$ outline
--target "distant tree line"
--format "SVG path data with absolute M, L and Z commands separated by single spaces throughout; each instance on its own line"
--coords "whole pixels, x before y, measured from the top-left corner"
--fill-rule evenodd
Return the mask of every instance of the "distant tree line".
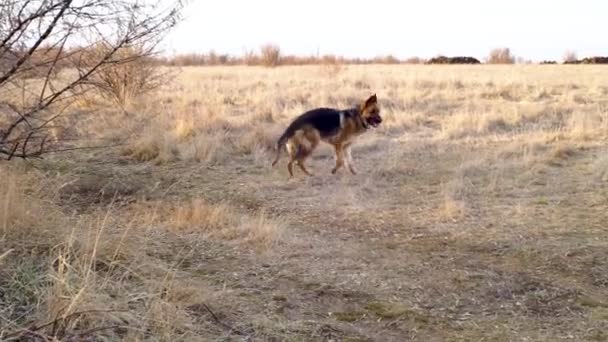
M 271 67 L 282 65 L 300 65 L 323 64 L 397 64 L 406 62 L 390 55 L 371 58 L 349 58 L 333 55 L 320 55 L 300 56 L 283 54 L 279 47 L 275 45 L 268 44 L 261 47 L 258 52 L 254 51 L 247 51 L 241 56 L 217 53 L 218 52 L 180 54 L 172 57 L 157 57 L 156 61 L 162 65 L 175 66 L 193 66 L 206 65 L 210 66 L 221 65 L 259 65 Z M 406 61 L 412 63 L 423 63 L 424 61 L 420 59 L 410 59 Z
M 321 55 L 299 56 L 283 54 L 279 46 L 271 44 L 267 44 L 260 47 L 259 51 L 249 51 L 240 56 L 235 56 L 227 54 L 221 54 L 216 52 L 181 54 L 169 57 L 156 57 L 156 62 L 161 65 L 176 66 L 191 66 L 240 65 L 262 66 L 273 67 L 283 65 L 291 65 L 334 64 L 338 65 L 355 64 L 483 64 L 533 64 L 533 62 L 520 58 L 515 57 L 508 48 L 499 48 L 491 50 L 483 62 L 474 57 L 466 56 L 446 56 L 440 55 L 427 60 L 417 57 L 412 57 L 405 59 L 400 59 L 392 55 L 380 56 L 372 58 L 350 58 L 333 55 Z M 591 57 L 578 60 L 574 52 L 567 51 L 563 59 L 563 64 L 608 64 L 608 57 Z M 559 64 L 555 61 L 543 61 L 537 64 Z
M 564 64 L 608 64 L 608 57 L 607 57 L 595 56 L 597 57 L 592 57 L 584 58 L 580 60 L 577 60 L 565 61 Z
M 473 57 L 458 56 L 454 57 L 438 56 L 428 60 L 426 63 L 429 64 L 481 64 L 481 62 L 477 59 Z

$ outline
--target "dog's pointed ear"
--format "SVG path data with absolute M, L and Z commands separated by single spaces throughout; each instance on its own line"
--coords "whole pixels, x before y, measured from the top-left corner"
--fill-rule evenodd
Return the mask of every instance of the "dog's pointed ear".
M 368 98 L 365 102 L 364 104 L 364 108 L 365 108 L 372 105 L 377 103 L 377 98 L 376 94 L 374 94 Z

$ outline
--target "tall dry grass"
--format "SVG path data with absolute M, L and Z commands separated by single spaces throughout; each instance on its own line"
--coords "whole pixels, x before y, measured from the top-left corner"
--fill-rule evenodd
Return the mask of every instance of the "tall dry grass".
M 225 240 L 264 251 L 283 241 L 284 224 L 272 218 L 262 210 L 253 214 L 243 214 L 224 203 L 214 205 L 199 199 L 167 206 L 167 202 L 139 202 L 126 206 L 111 201 L 92 210 L 78 215 L 69 214 L 58 204 L 61 191 L 75 175 L 54 176 L 12 165 L 0 165 L 0 185 L 4 191 L 0 200 L 0 313 L 0 337 L 26 338 L 32 334 L 45 338 L 68 339 L 85 339 L 92 336 L 125 340 L 173 340 L 187 335 L 191 338 L 198 336 L 195 317 L 188 308 L 194 303 L 210 302 L 214 291 L 193 279 L 181 280 L 181 263 L 193 256 L 198 245 L 210 239 Z M 188 236 L 188 245 L 181 245 L 184 236 Z
M 459 222 L 474 210 L 471 198 L 480 191 L 495 192 L 512 184 L 509 171 L 538 170 L 564 163 L 584 150 L 605 146 L 608 138 L 608 71 L 598 66 L 409 66 L 348 66 L 344 67 L 310 66 L 276 68 L 240 67 L 184 68 L 174 83 L 168 84 L 153 96 L 121 109 L 108 109 L 102 98 L 94 97 L 72 109 L 76 112 L 95 109 L 98 115 L 66 120 L 64 127 L 82 137 L 107 138 L 127 144 L 120 150 L 129 163 L 138 167 L 171 166 L 175 164 L 222 166 L 243 163 L 269 166 L 276 139 L 292 118 L 308 109 L 320 106 L 351 107 L 372 93 L 377 93 L 385 122 L 357 145 L 354 153 L 365 158 L 378 155 L 371 178 L 340 183 L 348 190 L 327 198 L 329 205 L 363 211 L 382 204 L 366 202 L 366 192 L 380 182 L 385 185 L 402 175 L 414 174 L 420 168 L 409 157 L 438 149 L 467 148 L 473 151 L 462 155 L 457 168 L 441 184 L 434 215 L 442 222 Z M 27 327 L 55 320 L 65 325 L 64 338 L 95 328 L 113 327 L 102 332 L 109 340 L 198 339 L 204 332 L 188 308 L 191 304 L 215 300 L 213 289 L 184 274 L 181 265 L 198 252 L 198 246 L 211 240 L 264 251 L 287 241 L 287 223 L 276 219 L 264 208 L 246 212 L 233 202 L 214 203 L 195 195 L 182 198 L 133 199 L 128 205 L 107 201 L 83 212 L 62 201 L 60 193 L 84 171 L 56 167 L 53 174 L 17 166 L 0 165 L 0 298 L 0 337 Z M 608 161 L 602 154 L 588 167 L 592 176 L 606 181 Z M 472 182 L 482 174 L 489 177 L 482 190 Z
M 515 66 L 505 69 L 501 66 L 375 66 L 349 66 L 335 73 L 325 70 L 326 66 L 303 66 L 272 69 L 244 67 L 184 68 L 176 86 L 166 89 L 158 95 L 156 107 L 141 108 L 134 116 L 146 122 L 143 129 L 137 133 L 123 153 L 140 161 L 168 162 L 176 160 L 191 160 L 208 164 L 220 163 L 229 155 L 265 155 L 272 151 L 277 138 L 291 119 L 308 109 L 320 106 L 351 107 L 373 92 L 378 92 L 385 122 L 374 132 L 388 136 L 423 132 L 438 139 L 453 140 L 520 140 L 540 136 L 561 135 L 572 141 L 592 141 L 604 138 L 607 123 L 605 105 L 592 102 L 592 96 L 604 96 L 608 86 L 603 78 L 607 72 L 598 66 L 580 66 L 569 68 L 538 66 Z

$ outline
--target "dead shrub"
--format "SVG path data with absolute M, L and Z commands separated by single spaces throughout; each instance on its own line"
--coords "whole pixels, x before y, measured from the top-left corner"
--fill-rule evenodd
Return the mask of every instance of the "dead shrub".
M 491 50 L 491 51 L 487 59 L 487 63 L 492 64 L 514 64 L 515 62 L 515 58 L 511 53 L 510 49 L 508 48 L 498 48 Z
M 147 57 L 148 53 L 144 46 L 121 48 L 116 53 L 120 63 L 109 63 L 102 66 L 89 80 L 89 84 L 93 85 L 103 97 L 121 106 L 124 106 L 139 97 L 155 90 L 167 83 L 171 76 L 169 72 L 162 69 L 153 63 L 152 59 Z M 105 44 L 100 44 L 85 53 L 87 59 L 95 60 L 107 53 L 112 47 Z
M 406 59 L 405 58 L 404 64 L 424 64 L 425 62 L 425 60 L 419 57 L 410 57 Z
M 269 44 L 261 46 L 260 50 L 261 54 L 260 59 L 263 66 L 270 67 L 275 67 L 279 65 L 281 60 L 281 56 L 280 49 L 277 45 Z
M 563 62 L 569 64 L 574 63 L 579 60 L 578 59 L 576 52 L 571 50 L 566 50 L 563 57 Z

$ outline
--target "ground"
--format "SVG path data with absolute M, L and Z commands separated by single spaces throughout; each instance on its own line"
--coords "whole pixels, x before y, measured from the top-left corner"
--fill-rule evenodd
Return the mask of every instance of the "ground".
M 140 104 L 127 115 L 98 124 L 118 137 L 126 134 L 115 128 L 126 120 L 137 122 L 125 147 L 69 152 L 21 169 L 33 170 L 57 192 L 49 201 L 72 226 L 67 230 L 77 244 L 57 243 L 49 254 L 65 256 L 66 269 L 49 271 L 61 283 L 44 282 L 35 311 L 58 312 L 63 299 L 72 311 L 97 309 L 109 311 L 71 323 L 76 332 L 94 326 L 118 326 L 100 333 L 125 339 L 255 341 L 608 341 L 608 86 L 605 69 L 596 67 L 538 66 L 525 67 L 455 66 L 353 66 L 349 67 L 201 68 L 184 70 L 171 90 L 157 97 L 155 104 Z M 351 175 L 344 169 L 332 176 L 333 157 L 327 145 L 318 150 L 310 163 L 315 176 L 288 177 L 284 158 L 272 169 L 273 143 L 290 119 L 307 107 L 331 105 L 341 107 L 365 98 L 372 91 L 378 94 L 385 126 L 365 133 L 352 149 L 358 175 Z M 5 332 L 27 323 L 12 311 L 14 326 L 5 323 Z M 77 250 L 84 262 L 70 261 L 71 250 Z M 15 290 L 5 281 L 5 294 Z M 139 118 L 156 113 L 142 124 Z

